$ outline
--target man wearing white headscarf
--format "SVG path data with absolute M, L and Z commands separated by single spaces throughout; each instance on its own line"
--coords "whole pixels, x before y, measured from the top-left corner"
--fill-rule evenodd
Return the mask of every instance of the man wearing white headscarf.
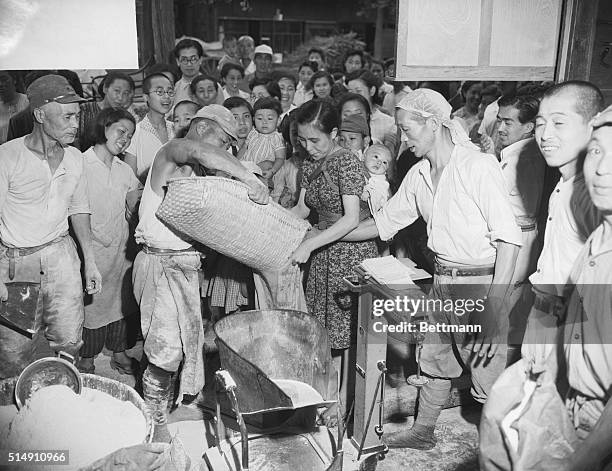
M 495 156 L 481 153 L 470 141 L 460 124 L 450 119 L 451 107 L 439 93 L 428 89 L 418 89 L 405 96 L 396 106 L 396 120 L 408 148 L 422 161 L 413 166 L 404 179 L 397 193 L 384 205 L 376 219 L 364 222 L 344 240 L 364 240 L 378 236 L 388 241 L 401 229 L 411 224 L 420 216 L 427 222 L 428 246 L 436 255 L 432 296 L 444 302 L 450 298 L 456 307 L 458 299 L 479 301 L 484 308 L 464 315 L 457 309 L 453 312 L 426 312 L 431 323 L 455 327 L 481 326 L 482 332 L 468 339 L 464 333 L 427 332 L 421 357 L 421 367 L 429 382 L 420 390 L 418 414 L 413 427 L 387 436 L 385 442 L 392 448 L 432 449 L 435 445 L 434 428 L 440 412 L 450 393 L 452 379 L 460 376 L 464 368 L 471 369 L 472 381 L 471 393 L 478 402 L 484 403 L 491 386 L 505 367 L 507 347 L 505 342 L 508 320 L 504 305 L 522 237 L 521 230 L 516 224 L 500 167 Z

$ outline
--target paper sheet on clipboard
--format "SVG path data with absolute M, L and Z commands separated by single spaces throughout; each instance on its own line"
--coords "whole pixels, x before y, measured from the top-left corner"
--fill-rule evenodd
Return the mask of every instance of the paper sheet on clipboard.
M 385 285 L 393 289 L 401 289 L 407 285 L 413 285 L 415 280 L 425 279 L 431 277 L 428 273 L 421 269 L 417 269 L 415 263 L 408 259 L 399 260 L 393 256 L 382 257 L 367 259 L 362 262 L 360 266 L 364 271 L 380 284 Z

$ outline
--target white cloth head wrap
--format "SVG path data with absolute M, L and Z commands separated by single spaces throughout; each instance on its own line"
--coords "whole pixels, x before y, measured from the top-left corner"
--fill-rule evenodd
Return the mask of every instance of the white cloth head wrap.
M 418 115 L 424 118 L 435 117 L 439 119 L 442 125 L 448 129 L 450 133 L 452 142 L 456 145 L 459 145 L 473 149 L 480 149 L 476 145 L 471 142 L 463 127 L 457 120 L 451 119 L 451 115 L 452 107 L 441 94 L 433 90 L 425 88 L 421 88 L 413 91 L 404 96 L 395 107 Z

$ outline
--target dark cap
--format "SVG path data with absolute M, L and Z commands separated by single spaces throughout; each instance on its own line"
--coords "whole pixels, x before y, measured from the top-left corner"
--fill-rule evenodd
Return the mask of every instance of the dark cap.
M 86 101 L 74 92 L 73 88 L 63 76 L 51 74 L 39 78 L 32 82 L 27 89 L 26 93 L 32 109 L 39 108 L 48 103 L 55 102 L 62 104 L 77 103 Z
M 352 132 L 356 132 L 362 134 L 362 136 L 370 136 L 369 127 L 365 117 L 360 114 L 354 114 L 345 117 L 342 121 L 340 128 L 340 131 Z

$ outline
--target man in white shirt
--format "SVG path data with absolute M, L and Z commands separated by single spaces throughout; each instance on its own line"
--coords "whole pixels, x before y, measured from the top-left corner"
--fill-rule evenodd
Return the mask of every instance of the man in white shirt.
M 512 291 L 510 298 L 510 320 L 511 328 L 508 341 L 512 345 L 520 345 L 524 332 L 524 327 L 530 306 L 530 286 L 527 290 L 523 289 L 528 282 L 528 278 L 535 270 L 535 266 L 541 249 L 538 243 L 537 219 L 540 206 L 544 182 L 544 176 L 546 164 L 534 138 L 535 119 L 539 108 L 539 101 L 536 97 L 528 95 L 507 95 L 500 98 L 498 102 L 499 107 L 497 116 L 499 141 L 502 147 L 500 163 L 516 221 L 522 231 L 523 243 L 519 252 L 511 283 Z
M 161 146 L 174 137 L 173 123 L 165 119 L 165 115 L 171 110 L 174 102 L 175 93 L 170 80 L 167 76 L 161 73 L 148 75 L 143 82 L 143 92 L 148 108 L 147 114 L 137 125 L 129 147 L 126 150 L 125 162 L 135 169 L 137 177 L 143 182 L 146 180 L 148 171 L 157 152 Z
M 385 437 L 385 442 L 392 448 L 430 449 L 435 446 L 434 427 L 440 412 L 450 393 L 451 378 L 459 377 L 466 366 L 472 373 L 472 394 L 477 401 L 485 402 L 490 387 L 506 365 L 506 347 L 503 341 L 507 320 L 503 307 L 522 238 L 520 229 L 516 224 L 499 165 L 494 156 L 480 153 L 457 122 L 450 120 L 451 107 L 439 93 L 428 89 L 420 89 L 409 93 L 397 104 L 396 119 L 408 148 L 423 160 L 411 168 L 397 192 L 383 207 L 375 219 L 361 224 L 346 240 L 364 240 L 378 236 L 386 241 L 421 216 L 426 220 L 429 235 L 428 246 L 436 255 L 433 294 L 438 299 L 481 299 L 485 306 L 481 317 L 468 319 L 459 313 L 427 312 L 432 321 L 449 325 L 482 325 L 484 335 L 473 339 L 470 345 L 463 334 L 446 335 L 440 332 L 427 333 L 421 357 L 422 371 L 430 380 L 420 391 L 418 415 L 412 428 Z M 492 325 L 499 325 L 500 332 L 492 332 Z
M 602 216 L 602 223 L 595 228 L 582 247 L 567 257 L 574 260 L 572 267 L 561 276 L 567 276 L 566 284 L 560 287 L 567 296 L 567 304 L 548 315 L 558 315 L 560 323 L 550 322 L 555 335 L 550 341 L 555 347 L 546 360 L 546 369 L 539 369 L 538 384 L 544 388 L 555 383 L 560 397 L 564 398 L 569 420 L 551 403 L 552 411 L 545 409 L 549 404 L 533 398 L 532 403 L 541 405 L 537 413 L 540 423 L 518 421 L 519 430 L 536 430 L 525 439 L 530 442 L 519 447 L 514 457 L 510 456 L 500 425 L 509 411 L 517 404 L 515 394 L 520 386 L 509 396 L 506 385 L 531 372 L 521 363 L 508 369 L 501 377 L 483 411 L 480 442 L 481 469 L 510 469 L 516 461 L 546 463 L 554 459 L 554 468 L 562 471 L 609 470 L 612 463 L 610 444 L 612 440 L 612 362 L 612 218 L 612 108 L 592 119 L 594 130 L 585 150 L 577 146 L 584 145 L 591 128 L 588 120 L 602 104 L 602 96 L 594 85 L 583 82 L 569 82 L 555 86 L 556 93 L 542 102 L 538 135 L 547 149 L 546 160 L 560 166 L 562 176 L 573 173 L 564 163 L 571 163 L 571 151 L 584 155 L 584 181 L 593 205 Z M 531 315 L 546 314 L 533 309 Z M 574 210 L 586 210 L 575 205 Z M 573 430 L 563 424 L 573 425 Z
M 595 121 L 593 135 L 588 147 L 584 165 L 585 180 L 594 205 L 602 213 L 603 221 L 590 236 L 574 265 L 571 278 L 574 289 L 569 299 L 567 317 L 563 325 L 564 332 L 562 337 L 567 379 L 570 389 L 566 403 L 581 446 L 567 459 L 563 470 L 610 469 L 612 457 L 609 445 L 612 441 L 612 401 L 609 396 L 612 386 L 612 292 L 612 107 Z
M 84 316 L 81 264 L 74 242 L 68 234 L 68 217 L 83 254 L 86 293 L 96 294 L 101 288 L 101 277 L 95 262 L 91 237 L 90 212 L 82 154 L 69 144 L 74 140 L 78 127 L 79 104 L 82 100 L 63 77 L 56 75 L 47 75 L 34 81 L 28 88 L 27 93 L 34 118 L 33 133 L 0 146 L 0 300 L 7 301 L 8 292 L 5 283 L 18 281 L 40 283 L 42 305 L 36 314 L 36 323 L 54 351 L 64 351 L 76 357 L 82 344 L 82 332 Z M 0 378 L 17 375 L 30 360 L 32 341 L 0 325 Z
M 204 52 L 201 44 L 197 41 L 193 39 L 183 39 L 175 46 L 174 53 L 178 67 L 180 68 L 182 75 L 174 86 L 174 90 L 176 98 L 175 103 L 185 100 L 192 100 L 190 89 L 190 85 L 193 79 L 201 73 L 200 68 L 202 64 L 204 56 Z
M 261 44 L 254 49 L 254 55 L 252 63 L 254 64 L 254 69 L 252 73 L 248 73 L 245 69 L 245 80 L 249 83 L 255 79 L 266 80 L 270 79 L 270 75 L 272 70 L 273 50 L 269 45 Z
M 498 155 L 500 148 L 499 135 L 497 131 L 498 127 L 497 115 L 499 108 L 499 98 L 489 104 L 485 109 L 482 121 L 478 129 L 481 141 L 480 143 L 485 152 Z M 514 81 L 506 81 L 501 83 L 502 96 L 507 95 L 512 95 L 516 94 L 517 86 L 518 83 Z
M 529 277 L 535 297 L 528 319 L 521 355 L 535 375 L 544 371 L 547 358 L 556 343 L 557 321 L 564 309 L 572 266 L 585 241 L 601 220 L 601 216 L 592 203 L 585 184 L 582 165 L 591 133 L 589 122 L 593 116 L 603 108 L 604 101 L 600 90 L 592 83 L 580 81 L 569 81 L 552 86 L 543 96 L 536 120 L 535 137 L 547 165 L 559 168 L 561 178 L 550 196 L 548 218 L 544 236 L 544 245 L 538 260 L 536 272 Z
M 199 284 L 200 254 L 189 241 L 182 238 L 160 221 L 156 214 L 164 195 L 164 188 L 171 177 L 193 176 L 193 165 L 199 164 L 208 169 L 225 172 L 241 180 L 249 186 L 249 195 L 255 202 L 264 203 L 268 201 L 268 190 L 253 173 L 247 171 L 238 160 L 226 151 L 237 137 L 236 121 L 230 111 L 219 105 L 210 105 L 201 109 L 193 118 L 185 138 L 172 140 L 162 147 L 156 155 L 146 181 L 139 210 L 140 221 L 135 232 L 135 239 L 142 247 L 134 262 L 133 273 L 134 294 L 140 306 L 144 348 L 149 364 L 143 376 L 143 392 L 146 405 L 155 421 L 154 441 L 170 441 L 167 425 L 167 408 L 171 385 L 171 376 L 182 365 L 177 403 L 181 403 L 184 395 L 196 396 L 204 386 L 203 329 L 201 316 Z

